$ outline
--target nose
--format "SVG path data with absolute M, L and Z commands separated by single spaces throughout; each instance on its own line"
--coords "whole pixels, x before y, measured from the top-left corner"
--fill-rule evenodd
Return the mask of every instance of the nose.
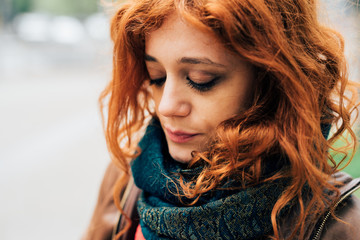
M 181 80 L 177 80 L 167 77 L 167 78 L 163 86 L 162 93 L 158 107 L 158 113 L 166 117 L 185 117 L 189 115 L 191 111 L 191 106 L 190 99 L 186 95 L 186 86 L 181 86 L 185 83 L 181 83 Z

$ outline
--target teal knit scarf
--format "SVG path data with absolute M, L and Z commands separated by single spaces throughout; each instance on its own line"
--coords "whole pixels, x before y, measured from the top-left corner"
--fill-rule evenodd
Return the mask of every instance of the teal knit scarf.
M 143 191 L 138 202 L 138 210 L 140 218 L 140 223 L 144 237 L 148 240 L 161 239 L 259 239 L 272 234 L 271 213 L 273 207 L 286 186 L 286 180 L 280 180 L 247 188 L 243 190 L 230 190 L 214 191 L 202 196 L 195 206 L 186 206 L 182 204 L 178 197 L 173 194 L 176 190 L 178 175 L 175 173 L 182 173 L 189 171 L 186 166 L 175 161 L 168 155 L 166 141 L 160 125 L 156 120 L 150 123 L 143 138 L 139 143 L 142 153 L 132 162 L 132 171 L 136 185 Z M 232 182 L 231 186 L 237 185 Z

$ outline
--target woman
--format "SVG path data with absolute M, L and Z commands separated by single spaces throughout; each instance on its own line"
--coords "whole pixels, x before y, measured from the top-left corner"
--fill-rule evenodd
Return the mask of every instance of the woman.
M 115 226 L 114 238 L 132 239 L 335 239 L 337 233 L 344 239 L 351 239 L 350 231 L 359 231 L 360 215 L 359 201 L 350 195 L 358 188 L 359 180 L 353 180 L 338 171 L 338 165 L 328 152 L 333 142 L 346 132 L 350 134 L 354 150 L 356 138 L 351 128 L 351 114 L 355 109 L 355 97 L 345 93 L 348 83 L 342 38 L 335 32 L 321 25 L 317 19 L 316 0 L 258 0 L 246 1 L 230 0 L 137 0 L 122 6 L 112 20 L 111 32 L 114 43 L 113 78 L 101 99 L 109 97 L 106 133 L 107 141 L 113 160 L 106 173 L 92 221 L 86 239 L 111 239 L 111 228 Z M 115 204 L 122 214 L 117 225 L 114 215 L 116 211 Z M 336 128 L 328 139 L 331 124 Z M 339 154 L 346 156 L 345 152 L 338 150 Z

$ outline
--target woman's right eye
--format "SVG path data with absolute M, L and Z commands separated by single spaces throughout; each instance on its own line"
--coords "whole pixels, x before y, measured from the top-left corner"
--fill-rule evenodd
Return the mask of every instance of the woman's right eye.
M 152 79 L 150 79 L 150 85 L 162 86 L 166 80 L 166 76 L 164 77 Z

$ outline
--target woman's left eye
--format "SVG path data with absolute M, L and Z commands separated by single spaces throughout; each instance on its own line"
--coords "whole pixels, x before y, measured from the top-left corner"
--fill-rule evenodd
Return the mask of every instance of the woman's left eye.
M 220 78 L 219 76 L 212 78 L 211 80 L 204 83 L 198 83 L 194 81 L 189 77 L 186 77 L 187 83 L 190 87 L 201 92 L 205 92 L 210 90 L 215 86 L 217 82 Z
M 160 77 L 162 78 L 150 79 L 150 85 L 155 85 L 159 87 L 161 87 L 164 83 L 166 81 L 166 77 Z

